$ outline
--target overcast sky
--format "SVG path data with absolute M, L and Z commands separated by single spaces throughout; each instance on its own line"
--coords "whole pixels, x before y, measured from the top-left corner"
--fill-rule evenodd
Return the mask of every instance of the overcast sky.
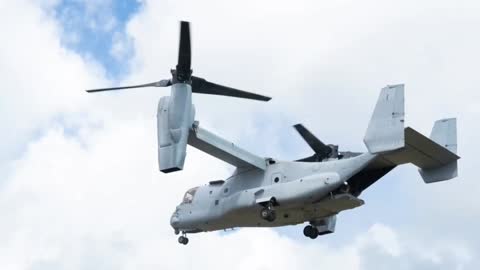
M 420 1 L 351 0 L 329 1 L 233 0 L 227 1 L 143 0 L 64 0 L 0 0 L 0 77 L 2 82 L 0 101 L 0 270 L 111 269 L 320 269 L 480 269 L 480 207 L 477 163 L 480 111 L 479 75 L 480 51 L 480 3 L 476 1 Z M 169 93 L 166 89 L 141 89 L 123 92 L 88 95 L 82 89 L 133 83 L 144 83 L 166 78 L 176 62 L 179 20 L 192 21 L 193 73 L 212 81 L 272 96 L 272 101 L 267 103 L 213 96 L 194 96 L 198 119 L 203 126 L 259 155 L 291 160 L 311 154 L 310 150 L 290 126 L 301 122 L 326 142 L 340 145 L 340 150 L 365 151 L 362 139 L 380 89 L 388 84 L 406 83 L 406 124 L 428 135 L 435 119 L 458 117 L 459 178 L 426 186 L 412 164 L 397 168 L 362 194 L 366 205 L 338 215 L 336 233 L 313 240 L 304 238 L 302 225 L 273 229 L 237 229 L 231 232 L 191 234 L 189 246 L 179 245 L 168 219 L 187 188 L 230 176 L 231 166 L 189 147 L 184 171 L 168 175 L 158 172 L 155 117 L 158 98 Z

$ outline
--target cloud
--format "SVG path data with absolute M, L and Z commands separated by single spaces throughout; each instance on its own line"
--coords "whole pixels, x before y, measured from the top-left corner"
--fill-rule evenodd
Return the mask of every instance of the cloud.
M 124 59 L 128 59 L 131 53 L 132 49 L 132 41 L 122 32 L 116 32 L 113 36 L 112 45 L 109 53 L 110 53 L 112 57 L 116 59 L 118 61 L 123 61 Z
M 346 269 L 367 269 L 380 265 L 396 269 L 413 269 L 418 265 L 427 267 L 468 265 L 472 260 L 470 252 L 452 246 L 436 247 L 417 239 L 405 237 L 389 226 L 381 224 L 375 224 L 358 236 L 352 236 L 350 243 L 336 247 L 328 242 L 289 238 L 269 229 L 244 229 L 232 234 L 205 233 L 192 236 L 188 248 L 178 245 L 168 222 L 170 213 L 186 188 L 199 182 L 197 178 L 204 179 L 218 173 L 222 166 L 211 166 L 207 168 L 202 164 L 189 164 L 191 170 L 176 175 L 168 182 L 158 176 L 155 167 L 155 155 L 150 155 L 153 129 L 148 127 L 148 119 L 132 122 L 117 122 L 104 129 L 83 130 L 84 143 L 65 135 L 60 127 L 53 129 L 40 140 L 30 146 L 24 159 L 15 164 L 16 176 L 2 192 L 0 208 L 5 220 L 0 227 L 3 234 L 0 257 L 3 265 L 18 269 L 38 268 L 43 269 L 85 269 L 93 267 L 105 269 L 127 269 L 140 267 L 144 269 L 173 268 L 186 269 L 194 267 L 222 269 L 228 266 L 234 269 L 288 269 L 295 268 L 315 269 L 319 266 Z M 193 152 L 190 160 L 198 160 L 204 157 L 201 153 Z M 132 154 L 137 158 L 132 163 Z M 117 145 L 122 145 L 120 152 Z
M 51 122 L 54 116 L 80 114 L 80 109 L 86 100 L 85 96 L 81 91 L 86 85 L 105 82 L 102 70 L 93 60 L 83 59 L 76 54 L 64 48 L 59 41 L 60 28 L 44 10 L 25 1 L 16 1 L 14 2 L 2 2 L 2 9 L 5 14 L 0 18 L 3 40 L 0 45 L 0 71 L 2 75 L 2 97 L 0 101 L 0 112 L 3 130 L 0 145 L 0 166 L 4 165 L 7 159 L 18 157 L 28 140 L 41 134 L 42 127 Z M 22 19 L 19 19 L 18 14 L 22 14 Z

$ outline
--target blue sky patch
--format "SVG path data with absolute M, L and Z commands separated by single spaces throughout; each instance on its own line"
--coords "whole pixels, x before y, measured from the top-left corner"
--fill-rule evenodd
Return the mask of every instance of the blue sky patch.
M 142 5 L 138 0 L 109 0 L 97 1 L 75 0 L 63 0 L 55 8 L 55 15 L 61 26 L 63 31 L 62 36 L 62 42 L 67 48 L 71 49 L 85 57 L 93 59 L 102 65 L 109 79 L 117 79 L 128 73 L 128 68 L 127 64 L 133 53 L 130 40 L 125 34 L 125 30 L 126 24 L 132 15 L 136 13 Z

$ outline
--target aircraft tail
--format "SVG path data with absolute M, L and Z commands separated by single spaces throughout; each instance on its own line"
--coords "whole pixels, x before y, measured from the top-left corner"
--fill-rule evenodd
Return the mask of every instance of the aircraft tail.
M 370 153 L 374 153 L 374 154 L 403 148 L 405 144 L 404 139 L 404 84 L 394 85 L 383 88 L 379 97 L 364 138 L 364 142 Z
M 443 119 L 436 121 L 432 130 L 430 137 L 430 139 L 442 147 L 443 152 L 438 155 L 443 158 L 439 160 L 443 164 L 439 166 L 434 166 L 427 168 L 420 168 L 419 171 L 423 179 L 426 183 L 430 183 L 452 179 L 458 175 L 458 168 L 457 161 L 459 158 L 457 155 L 457 135 L 456 118 L 451 118 L 447 119 Z
M 456 124 L 456 119 L 452 118 L 439 120 L 435 122 L 429 139 L 410 127 L 404 128 L 404 85 L 395 85 L 383 88 L 374 111 L 365 136 L 364 141 L 370 153 L 379 155 L 390 167 L 407 163 L 412 163 L 417 166 L 422 177 L 425 183 L 430 183 L 452 179 L 457 176 L 457 161 L 460 157 L 456 155 L 457 147 Z

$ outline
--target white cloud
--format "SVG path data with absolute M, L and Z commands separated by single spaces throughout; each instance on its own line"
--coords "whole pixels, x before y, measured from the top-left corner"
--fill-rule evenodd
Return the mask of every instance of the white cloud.
M 375 224 L 370 228 L 368 235 L 361 237 L 360 246 L 368 247 L 368 245 L 374 245 L 378 246 L 389 255 L 393 257 L 397 257 L 401 255 L 401 249 L 399 246 L 399 242 L 395 233 L 392 229 L 383 225 Z
M 140 268 L 145 269 L 172 268 L 187 269 L 193 267 L 216 269 L 243 269 L 248 266 L 253 269 L 289 269 L 294 268 L 315 269 L 319 266 L 346 269 L 369 269 L 378 262 L 393 269 L 408 269 L 416 264 L 432 267 L 445 264 L 455 266 L 469 263 L 472 258 L 453 247 L 437 248 L 422 241 L 401 235 L 388 225 L 376 224 L 358 236 L 352 236 L 350 243 L 337 247 L 323 241 L 297 240 L 283 236 L 269 229 L 247 229 L 229 234 L 207 233 L 191 236 L 191 242 L 188 247 L 178 245 L 168 222 L 169 215 L 185 189 L 198 183 L 198 178 L 206 179 L 222 170 L 222 165 L 205 168 L 204 163 L 189 164 L 190 169 L 172 177 L 159 177 L 155 167 L 155 155 L 150 155 L 153 128 L 148 127 L 148 119 L 131 122 L 115 122 L 102 129 L 84 129 L 85 139 L 83 144 L 76 139 L 67 137 L 60 128 L 55 128 L 30 147 L 24 159 L 16 163 L 16 174 L 3 191 L 0 203 L 0 209 L 5 219 L 0 228 L 6 237 L 0 246 L 0 261 L 13 269 L 27 269 L 31 267 L 42 269 L 83 269 L 93 267 L 108 269 L 121 269 Z M 204 159 L 202 153 L 194 152 L 190 154 L 191 160 Z M 428 257 L 423 253 L 424 247 L 428 247 Z
M 109 54 L 118 61 L 125 61 L 132 51 L 132 40 L 122 32 L 117 32 L 113 35 L 112 39 L 112 43 Z
M 2 77 L 2 97 L 0 101 L 0 112 L 3 130 L 0 143 L 0 163 L 2 168 L 7 158 L 17 157 L 27 140 L 39 133 L 44 125 L 53 120 L 53 116 L 81 113 L 80 109 L 87 99 L 82 91 L 87 85 L 96 84 L 104 82 L 101 69 L 93 62 L 87 61 L 61 46 L 59 35 L 61 31 L 56 23 L 44 9 L 38 7 L 27 1 L 2 1 L 0 5 L 4 14 L 0 18 L 2 37 L 0 44 L 0 73 Z

